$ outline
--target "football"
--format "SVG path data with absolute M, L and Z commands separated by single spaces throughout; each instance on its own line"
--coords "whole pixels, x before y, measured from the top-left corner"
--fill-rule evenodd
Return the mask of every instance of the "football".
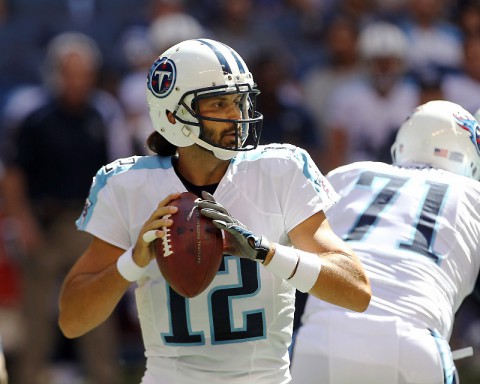
M 194 193 L 186 192 L 168 204 L 178 207 L 178 212 L 169 216 L 173 221 L 172 226 L 161 228 L 165 233 L 164 237 L 155 240 L 156 261 L 162 274 L 173 290 L 184 297 L 191 298 L 197 296 L 205 290 L 214 278 L 222 261 L 223 241 L 221 230 L 214 226 L 211 220 L 203 216 L 195 205 L 195 201 L 198 197 Z

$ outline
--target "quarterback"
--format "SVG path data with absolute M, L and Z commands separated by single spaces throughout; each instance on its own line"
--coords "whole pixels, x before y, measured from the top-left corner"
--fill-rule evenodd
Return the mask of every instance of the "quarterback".
M 100 169 L 95 177 L 82 215 L 77 222 L 78 228 L 93 235 L 91 244 L 65 278 L 60 301 L 59 323 L 64 335 L 72 338 L 81 336 L 107 319 L 132 282 L 137 284 L 135 295 L 147 360 L 142 384 L 183 383 L 238 383 L 277 384 L 290 382 L 288 346 L 291 342 L 295 289 L 310 293 L 322 300 L 356 311 L 365 311 L 370 299 L 370 285 L 362 266 L 354 252 L 331 231 L 324 213 L 337 201 L 337 195 L 304 150 L 288 145 L 258 146 L 263 116 L 255 110 L 255 98 L 259 92 L 244 61 L 233 49 L 219 42 L 207 39 L 183 41 L 165 51 L 153 64 L 147 76 L 147 98 L 154 129 L 147 142 L 154 155 L 121 159 Z M 215 278 L 208 288 L 198 296 L 188 299 L 175 293 L 160 274 L 151 242 L 163 236 L 162 227 L 169 227 L 175 219 L 176 208 L 168 203 L 187 190 L 196 193 L 200 198 L 197 203 L 202 213 L 224 231 L 224 257 Z

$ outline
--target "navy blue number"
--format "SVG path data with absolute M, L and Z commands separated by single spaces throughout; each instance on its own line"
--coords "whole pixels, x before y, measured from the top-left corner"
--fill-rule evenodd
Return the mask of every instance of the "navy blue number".
M 370 205 L 358 219 L 354 226 L 344 240 L 351 241 L 361 241 L 370 229 L 379 218 L 381 213 L 385 207 L 389 205 L 392 199 L 407 180 L 406 178 L 394 177 L 387 175 L 382 175 L 371 172 L 363 172 L 357 182 L 357 186 L 366 187 L 371 187 L 374 177 L 388 177 L 389 180 L 382 190 L 377 195 Z
M 224 288 L 216 289 L 211 295 L 213 332 L 212 333 L 212 342 L 215 344 L 232 342 L 237 341 L 246 341 L 265 337 L 265 328 L 264 323 L 265 315 L 263 310 L 257 310 L 244 314 L 244 327 L 241 329 L 234 329 L 230 317 L 230 303 L 232 298 L 237 298 L 255 295 L 259 291 L 258 267 L 258 263 L 243 259 L 238 259 L 240 268 L 240 278 L 241 284 L 228 288 Z M 226 272 L 225 258 L 219 270 Z
M 231 317 L 231 302 L 236 299 L 255 295 L 260 289 L 258 264 L 245 259 L 233 258 L 238 262 L 239 274 L 239 284 L 228 287 L 215 287 L 210 294 L 212 344 L 216 344 L 249 341 L 266 337 L 265 314 L 261 309 L 244 314 L 244 326 L 240 329 L 235 329 Z M 194 333 L 190 329 L 188 300 L 168 287 L 169 307 L 171 326 L 171 334 L 161 334 L 166 344 L 175 345 L 200 345 L 204 343 L 204 332 Z M 228 256 L 225 256 L 217 273 L 228 273 L 225 261 Z
M 419 215 L 416 223 L 412 223 L 414 236 L 410 243 L 400 242 L 398 247 L 429 257 L 437 263 L 439 262 L 439 257 L 432 249 L 436 220 L 448 189 L 448 185 L 430 181 L 426 183 L 428 190 L 421 206 Z M 365 211 L 358 219 L 354 226 L 344 240 L 351 241 L 355 240 L 361 241 L 374 224 L 381 216 L 382 212 L 386 206 L 388 206 L 397 195 L 402 186 L 407 182 L 407 178 L 371 172 L 365 172 L 359 178 L 357 185 L 363 187 L 371 187 L 374 178 L 381 178 L 389 180 Z
M 177 293 L 168 285 L 169 309 L 172 331 L 171 335 L 162 335 L 166 344 L 173 344 L 177 345 L 180 344 L 201 345 L 204 341 L 203 333 L 192 333 L 187 320 L 189 318 L 188 311 L 188 303 L 186 298 Z

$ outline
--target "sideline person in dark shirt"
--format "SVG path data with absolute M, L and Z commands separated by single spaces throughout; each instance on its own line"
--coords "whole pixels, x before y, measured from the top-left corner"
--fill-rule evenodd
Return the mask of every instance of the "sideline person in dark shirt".
M 100 65 L 100 55 L 95 43 L 85 35 L 74 33 L 67 33 L 54 38 L 47 50 L 45 65 L 45 99 L 38 108 L 25 117 L 22 123 L 10 131 L 5 182 L 5 201 L 8 214 L 17 225 L 24 258 L 22 265 L 23 283 L 23 310 L 25 339 L 30 341 L 20 347 L 13 371 L 15 382 L 35 384 L 54 381 L 54 377 L 49 376 L 56 346 L 61 342 L 67 344 L 58 330 L 55 313 L 52 309 L 58 297 L 60 281 L 89 241 L 88 237 L 78 234 L 73 223 L 82 210 L 85 196 L 91 183 L 91 176 L 98 167 L 119 156 L 131 156 L 132 146 L 119 105 L 112 96 L 96 88 L 96 78 Z M 78 341 L 79 355 L 90 378 L 96 383 L 119 383 L 117 364 L 117 337 L 114 323 L 110 322 Z

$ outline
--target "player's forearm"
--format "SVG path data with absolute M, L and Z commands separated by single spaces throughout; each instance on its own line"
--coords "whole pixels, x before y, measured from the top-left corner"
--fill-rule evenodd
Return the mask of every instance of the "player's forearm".
M 354 311 L 361 312 L 365 311 L 368 307 L 371 297 L 371 287 L 367 276 L 360 263 L 349 254 L 331 252 L 321 256 L 322 267 L 316 282 L 309 293 L 318 298 L 325 301 Z
M 70 279 L 67 278 L 61 292 L 59 303 L 59 326 L 65 336 L 69 338 L 75 338 L 83 335 L 98 326 L 109 317 L 127 290 L 130 283 L 119 275 L 116 265 L 112 265 L 98 273 L 86 274 L 78 275 Z
M 307 292 L 325 301 L 359 312 L 365 311 L 368 306 L 371 296 L 371 291 L 368 279 L 360 263 L 354 254 L 346 251 L 330 251 L 317 253 L 307 252 L 294 248 L 270 243 L 271 249 L 266 258 L 264 264 L 267 269 L 279 277 L 284 279 L 302 292 Z

